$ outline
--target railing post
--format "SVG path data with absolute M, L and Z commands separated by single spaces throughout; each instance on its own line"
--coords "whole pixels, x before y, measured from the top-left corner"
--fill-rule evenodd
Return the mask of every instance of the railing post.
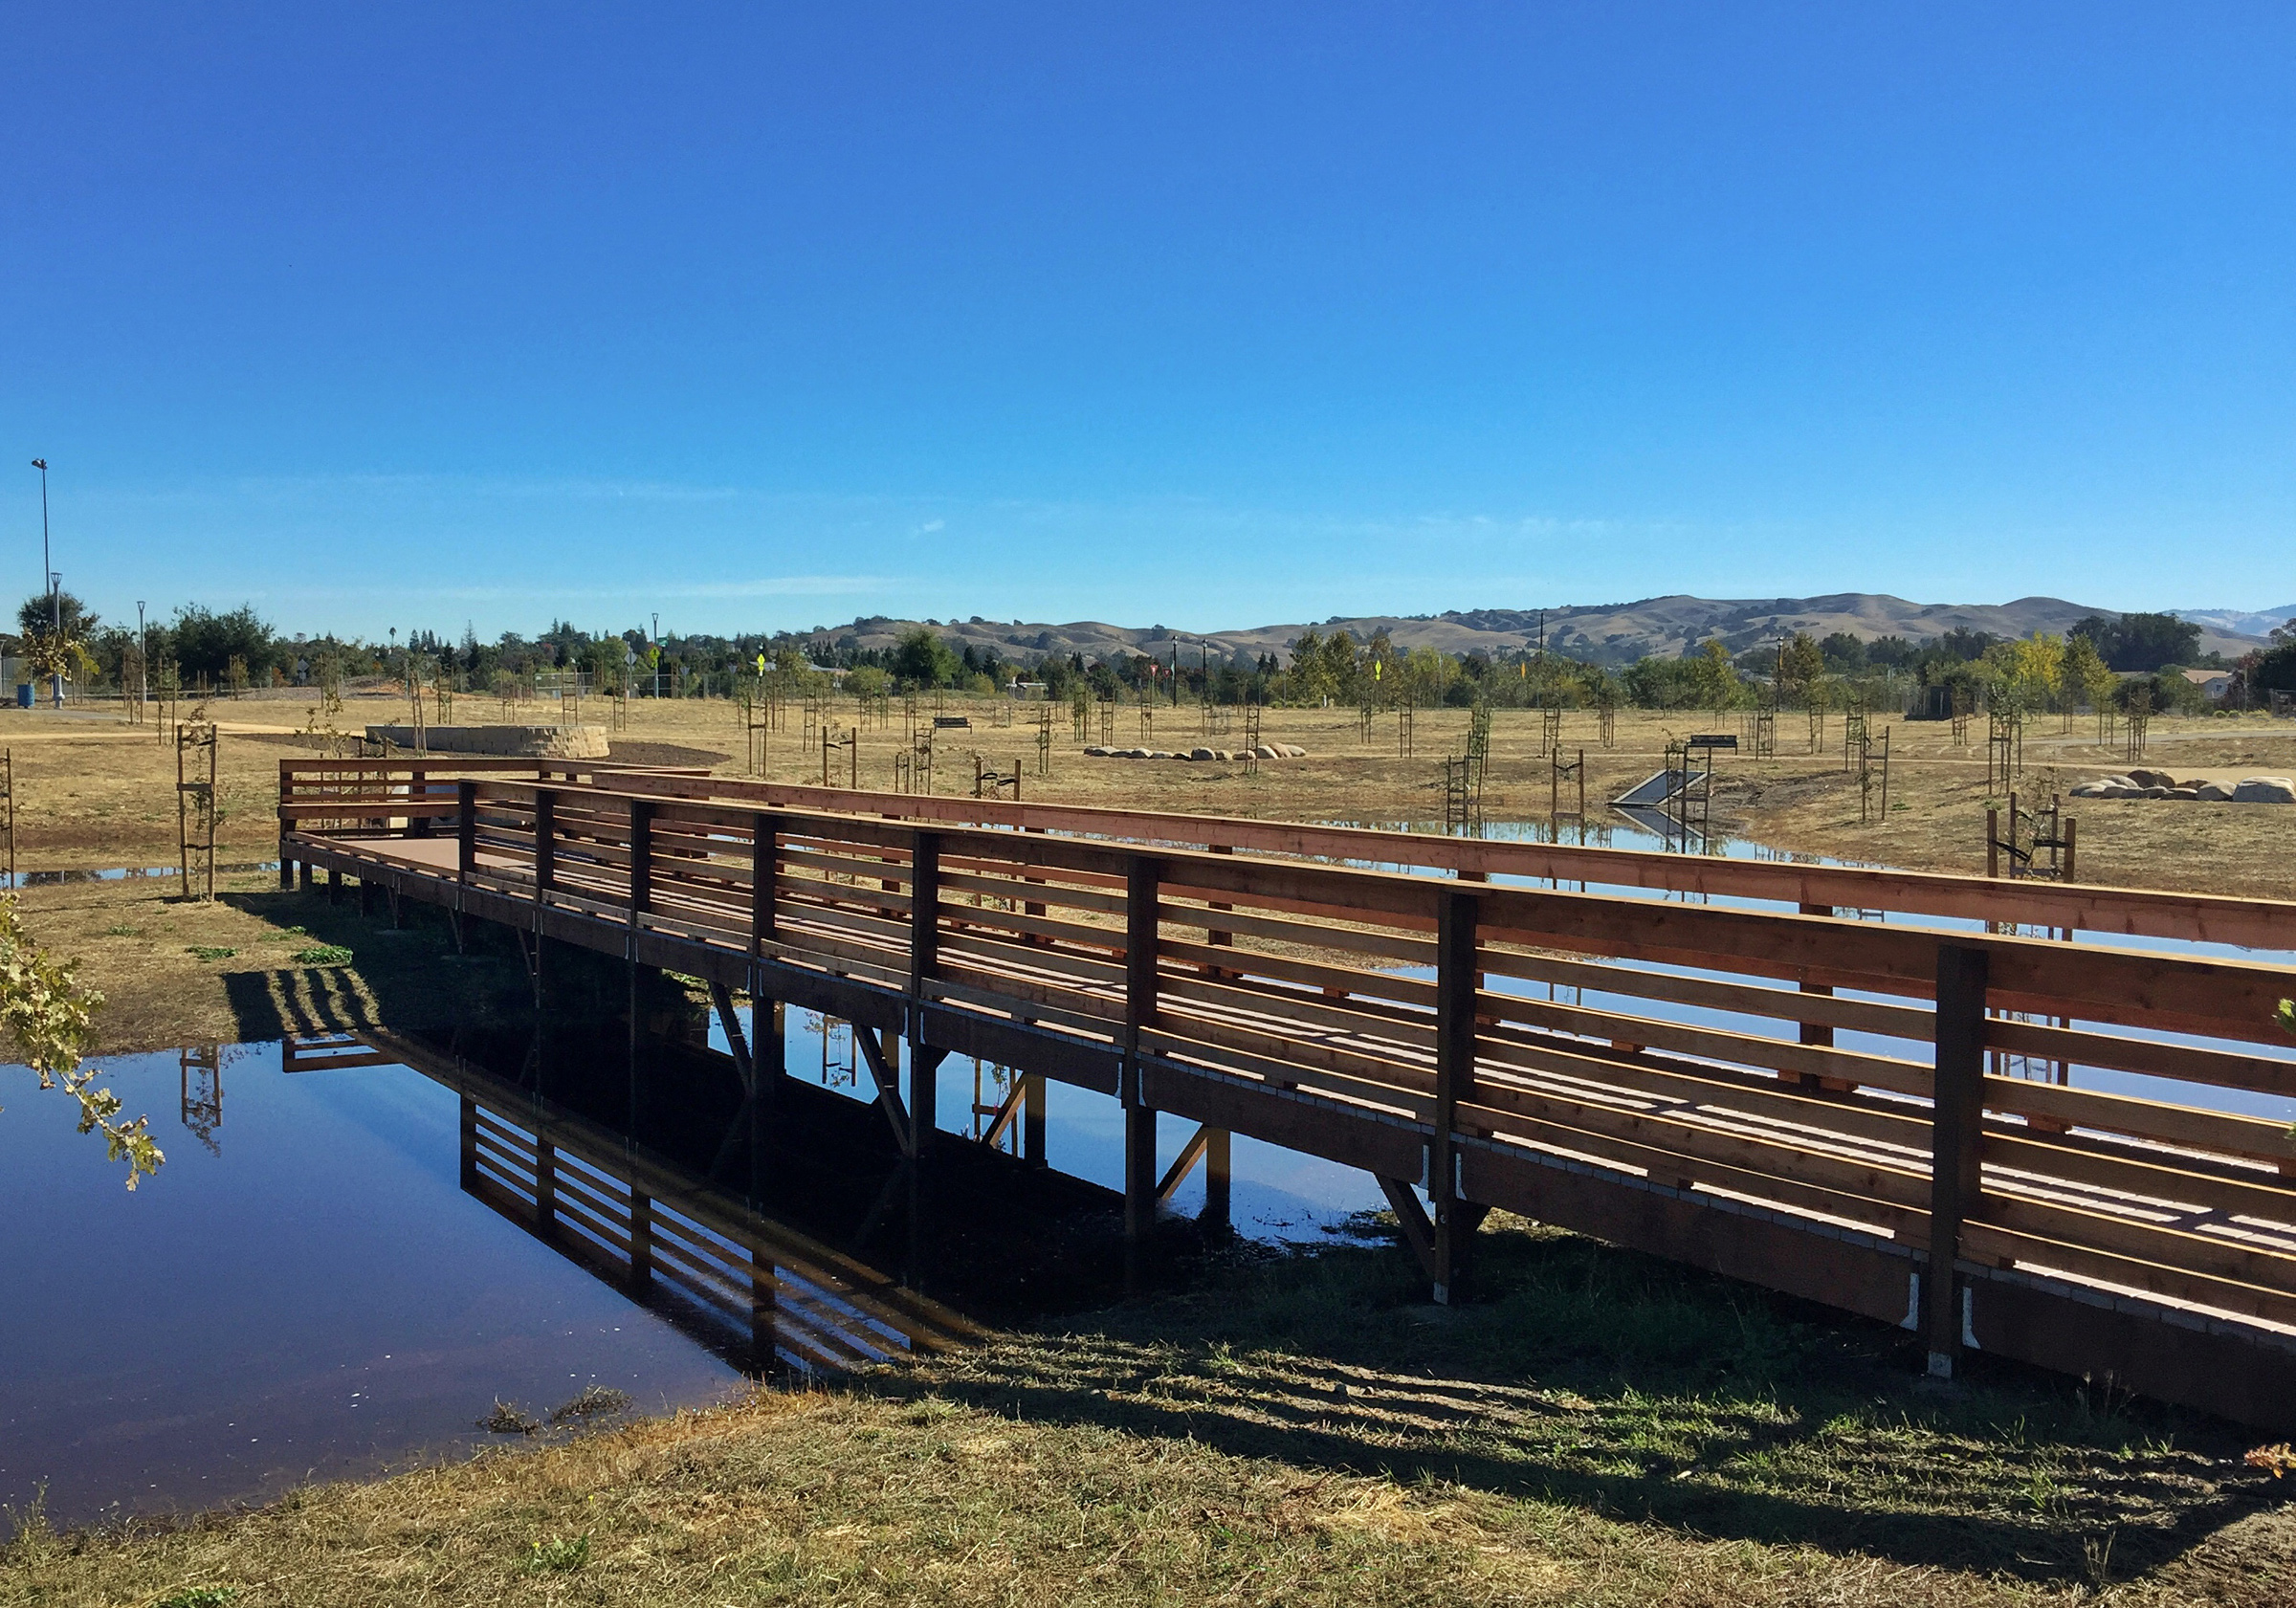
M 651 872 L 651 824 L 655 806 L 649 801 L 633 799 L 629 804 L 629 896 L 631 936 L 631 958 L 635 959 L 635 942 L 644 913 L 650 908 Z
M 409 773 L 408 792 L 409 809 L 408 836 L 426 837 L 431 835 L 431 822 L 427 810 L 429 800 L 428 770 L 422 767 L 412 767 Z
M 555 792 L 538 785 L 535 803 L 535 873 L 538 903 L 546 901 L 555 880 Z
M 917 1151 L 922 1154 L 936 1129 L 938 1069 L 942 1055 L 927 1046 L 923 1030 L 928 982 L 938 968 L 940 833 L 919 829 L 913 834 L 910 882 L 911 947 L 908 993 L 910 1084 L 910 1112 Z
M 1438 896 L 1435 1106 L 1428 1153 L 1427 1189 L 1434 1240 L 1433 1301 L 1445 1306 L 1465 1295 L 1468 1244 L 1476 1219 L 1465 1211 L 1458 1197 L 1457 1110 L 1463 1100 L 1473 1100 L 1475 1071 L 1478 897 L 1462 890 L 1446 887 Z
M 761 958 L 766 944 L 774 936 L 778 867 L 778 831 L 774 816 L 762 812 L 752 814 L 752 884 L 750 903 L 751 958 Z
M 476 781 L 465 779 L 457 782 L 458 880 L 466 884 L 472 880 L 476 865 Z
M 1159 862 L 1137 854 L 1129 860 L 1127 881 L 1127 977 L 1123 1070 L 1119 1079 L 1124 1116 L 1125 1236 L 1129 1244 L 1144 1238 L 1153 1224 L 1158 1174 L 1156 1164 L 1156 1112 L 1145 1102 L 1140 1060 L 1142 1033 L 1155 1027 L 1158 1018 L 1158 970 Z
M 288 838 L 291 828 L 288 807 L 290 804 L 296 802 L 290 766 L 293 761 L 282 761 L 279 790 L 278 850 L 279 886 L 283 890 L 292 890 L 294 883 L 294 866 L 288 854 Z
M 1964 1223 L 1977 1215 L 1980 1205 L 1984 1046 L 1989 957 L 1985 950 L 1948 943 L 1939 945 L 1936 966 L 1932 1138 L 1932 1186 L 1928 1264 L 1922 1294 L 1922 1320 L 1932 1376 L 1950 1379 L 1957 1367 L 1963 1345 L 1963 1312 L 1954 1268 Z

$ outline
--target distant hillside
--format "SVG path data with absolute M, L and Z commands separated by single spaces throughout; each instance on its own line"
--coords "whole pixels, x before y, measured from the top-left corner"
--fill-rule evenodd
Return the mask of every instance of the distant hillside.
M 1556 607 L 1543 611 L 1548 647 L 1582 659 L 1620 665 L 1648 654 L 1673 655 L 1715 636 L 1736 652 L 1798 629 L 1821 636 L 1843 630 L 1867 640 L 1891 634 L 1921 642 L 1960 627 L 2005 637 L 2062 631 L 2087 614 L 2112 612 L 2055 598 L 2030 597 L 2000 605 L 1921 605 L 1885 594 L 1850 594 L 1794 599 L 1715 600 L 1677 595 L 1623 604 Z M 1177 641 L 1190 660 L 1206 650 L 1213 658 L 1285 652 L 1311 626 L 1301 622 L 1203 632 L 1090 621 L 1064 624 L 974 620 L 929 623 L 953 644 L 996 649 L 1005 659 L 1030 661 L 1049 653 L 1081 653 L 1088 662 L 1123 653 L 1169 657 Z M 1400 648 L 1425 646 L 1446 652 L 1514 652 L 1537 642 L 1540 610 L 1492 608 L 1423 616 L 1364 616 L 1312 623 L 1322 634 L 1344 628 L 1360 640 L 1384 628 Z M 919 622 L 872 616 L 827 634 L 862 648 L 889 648 Z M 2203 627 L 2201 649 L 2236 655 L 2260 645 L 2260 636 L 2229 630 L 2195 612 L 2184 615 Z
M 2296 619 L 2296 603 L 2259 612 L 2252 612 L 2229 609 L 2175 609 L 2167 611 L 2189 623 L 2201 626 L 2205 632 L 2226 635 L 2242 635 L 2263 638 L 2274 628 L 2284 626 Z

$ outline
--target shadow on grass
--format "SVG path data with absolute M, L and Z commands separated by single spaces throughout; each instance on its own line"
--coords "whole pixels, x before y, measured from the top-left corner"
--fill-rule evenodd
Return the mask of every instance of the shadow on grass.
M 227 972 L 222 977 L 240 1039 L 250 1041 L 385 1025 L 408 1029 L 533 1019 L 532 986 L 514 933 L 490 923 L 469 922 L 459 950 L 446 914 L 407 900 L 396 927 L 385 906 L 363 915 L 355 896 L 332 903 L 320 892 L 266 890 L 219 893 L 218 901 L 307 937 L 305 948 L 348 950 L 349 960 L 339 963 L 295 963 L 269 969 Z
M 1479 1251 L 1485 1299 L 1454 1311 L 1428 1307 L 1409 1259 L 1389 1245 L 1345 1244 L 1209 1269 L 1195 1292 L 1129 1306 L 1010 1339 L 872 1387 L 901 1393 L 938 1393 L 995 1410 L 1197 1441 L 1238 1455 L 1463 1487 L 1719 1537 L 1789 1544 L 2051 1583 L 2099 1584 L 2154 1570 L 2261 1504 L 2263 1478 L 2239 1464 L 2244 1444 L 2228 1425 L 2138 1404 L 2014 1365 L 1979 1365 L 1973 1380 L 1941 1390 L 1915 1378 L 1910 1341 L 1896 1333 L 1577 1237 L 1512 1223 L 1486 1231 Z

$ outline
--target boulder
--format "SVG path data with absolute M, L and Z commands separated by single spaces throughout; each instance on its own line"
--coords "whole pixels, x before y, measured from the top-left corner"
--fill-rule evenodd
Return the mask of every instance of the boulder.
M 1214 759 L 1219 761 L 1225 762 L 1232 760 L 1235 756 L 1229 749 L 1214 749 L 1213 753 Z
M 2133 784 L 2141 788 L 2167 787 L 2175 785 L 2175 779 L 2167 773 L 2147 769 L 2135 769 L 2128 773 L 2127 779 Z
M 2171 791 L 2167 786 L 2155 783 L 2143 786 L 2137 790 L 2138 796 L 2149 798 L 2166 798 Z
M 1188 760 L 1197 762 L 1211 761 L 1216 758 L 1215 750 L 1207 746 L 1197 746 L 1189 751 L 1184 757 Z
M 2210 782 L 2202 784 L 2196 790 L 2196 796 L 2202 801 L 2213 802 L 2230 802 L 2234 796 L 2234 789 L 2221 782 Z
M 2197 786 L 2178 785 L 2167 788 L 2165 796 L 2172 799 L 2196 800 L 2200 796 Z
M 2253 777 L 2241 780 L 2232 794 L 2234 802 L 2248 803 L 2296 804 L 2296 782 L 2285 777 Z
M 1307 758 L 1307 752 L 1303 747 L 1292 744 L 1277 744 L 1281 753 L 1281 757 L 1292 759 Z
M 1082 752 L 1086 757 L 1109 757 L 1112 753 L 1112 749 L 1105 745 L 1094 744 L 1086 746 Z
M 2069 796 L 2076 798 L 2100 798 L 2108 796 L 2108 784 L 2103 782 L 2092 782 L 2077 785 L 2069 790 Z
M 1142 757 L 1152 760 L 1170 760 L 1176 757 L 1172 751 L 1155 750 L 1143 750 Z
M 1262 760 L 1272 760 L 1280 757 L 1275 746 L 1263 742 L 1252 751 L 1255 756 Z

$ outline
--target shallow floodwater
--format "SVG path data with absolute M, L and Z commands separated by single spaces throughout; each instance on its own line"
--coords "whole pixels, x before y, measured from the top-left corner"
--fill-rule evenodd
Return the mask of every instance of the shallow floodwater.
M 786 1012 L 790 1076 L 811 1088 L 795 1157 L 768 1156 L 765 1186 L 741 1156 L 739 1084 L 727 1060 L 687 1043 L 632 1081 L 620 1024 L 521 1046 L 470 1043 L 398 1050 L 422 1065 L 380 1064 L 357 1043 L 244 1045 L 114 1058 L 101 1065 L 129 1114 L 148 1113 L 167 1163 L 132 1194 L 61 1094 L 40 1092 L 22 1068 L 0 1070 L 0 1507 L 21 1513 L 37 1498 L 59 1524 L 259 1499 L 310 1480 L 359 1475 L 498 1440 L 476 1424 L 500 1399 L 540 1420 L 594 1386 L 624 1392 L 643 1413 L 710 1402 L 743 1385 L 744 1371 L 812 1367 L 902 1351 L 902 1313 L 806 1282 L 825 1261 L 995 1322 L 1106 1299 L 1121 1287 L 1115 1204 L 1122 1121 L 1113 1101 L 1050 1086 L 1040 1182 L 1007 1188 L 1019 1166 L 957 1145 L 946 1194 L 923 1208 L 893 1185 L 899 1169 L 845 1031 Z M 540 1235 L 528 1195 L 512 1200 L 475 1165 L 490 1147 L 549 1131 L 566 1197 L 613 1194 L 612 1176 L 645 1165 L 663 1244 L 708 1274 L 632 1289 L 598 1237 L 573 1224 Z M 1377 1200 L 1363 1175 L 1238 1138 L 1233 1148 L 1233 1220 L 1240 1232 L 1266 1238 L 1306 1235 Z M 940 1071 L 943 1128 L 975 1134 L 999 1094 L 999 1069 L 954 1058 Z M 743 1222 L 767 1235 L 783 1285 L 765 1355 L 749 1307 Z M 1201 1169 L 1172 1203 L 1185 1217 L 1203 1202 Z M 1168 1165 L 1189 1134 L 1170 1120 L 1159 1136 Z M 1007 1170 L 984 1180 L 962 1176 L 975 1163 Z

